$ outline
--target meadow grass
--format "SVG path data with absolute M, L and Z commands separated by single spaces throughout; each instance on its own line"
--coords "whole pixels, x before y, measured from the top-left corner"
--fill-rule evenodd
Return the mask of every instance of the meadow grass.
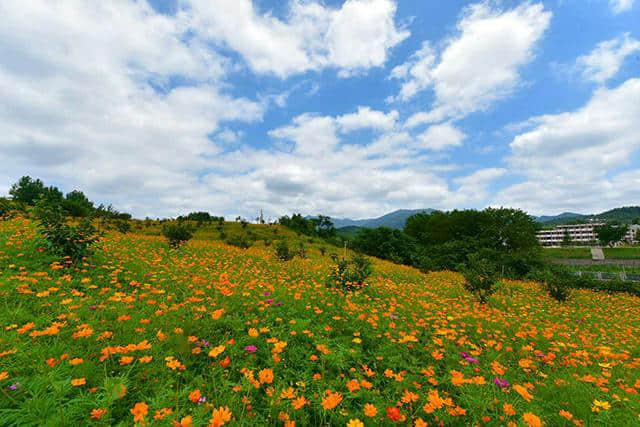
M 328 255 L 322 256 L 316 243 L 309 245 L 307 259 L 279 262 L 272 247 L 260 243 L 245 251 L 213 240 L 205 228 L 183 247 L 172 251 L 161 237 L 139 230 L 131 234 L 109 233 L 99 243 L 97 253 L 77 267 L 66 267 L 45 253 L 32 221 L 20 218 L 0 222 L 0 425 L 132 425 L 134 421 L 156 425 L 345 425 L 358 419 L 367 425 L 538 425 L 637 425 L 640 418 L 640 297 L 575 290 L 566 304 L 555 302 L 534 282 L 503 281 L 485 307 L 478 304 L 463 289 L 460 275 L 450 272 L 426 273 L 374 259 L 375 271 L 364 289 L 349 294 L 324 284 L 332 266 Z M 266 226 L 255 233 L 277 234 Z M 291 234 L 278 226 L 280 236 Z

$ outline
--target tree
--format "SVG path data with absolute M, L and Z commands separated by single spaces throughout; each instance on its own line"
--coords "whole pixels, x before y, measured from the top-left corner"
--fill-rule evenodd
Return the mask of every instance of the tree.
M 565 247 L 573 245 L 572 244 L 572 240 L 569 232 L 568 229 L 565 229 L 563 239 L 561 245 L 561 246 Z
M 9 192 L 13 200 L 33 206 L 41 197 L 45 191 L 44 183 L 39 179 L 33 179 L 29 176 L 22 176 L 18 182 L 13 184 Z
M 482 304 L 486 303 L 488 299 L 494 292 L 494 286 L 497 281 L 497 274 L 495 266 L 490 260 L 476 253 L 469 255 L 466 264 L 459 266 L 459 269 L 463 274 L 465 281 L 464 285 L 465 289 L 472 293 Z
M 326 239 L 335 237 L 336 233 L 336 230 L 332 221 L 328 216 L 319 215 L 315 221 L 315 225 L 316 231 L 319 237 Z
M 83 192 L 78 190 L 75 190 L 71 192 L 66 194 L 63 204 L 64 208 L 70 216 L 81 217 L 86 217 L 90 215 L 94 210 L 94 206 L 92 202 L 87 198 Z
M 521 210 L 501 208 L 489 208 L 482 211 L 471 210 L 425 213 L 414 215 L 408 219 L 404 229 L 405 233 L 414 239 L 423 252 L 429 254 L 429 261 L 433 267 L 443 269 L 453 269 L 468 262 L 468 256 L 481 251 L 483 256 L 494 261 L 505 274 L 520 277 L 525 275 L 534 267 L 542 263 L 541 249 L 535 234 L 537 226 L 532 218 Z
M 609 246 L 617 242 L 621 241 L 624 237 L 628 230 L 628 226 L 617 225 L 611 224 L 605 224 L 600 226 L 596 226 L 594 230 L 600 242 L 603 246 Z

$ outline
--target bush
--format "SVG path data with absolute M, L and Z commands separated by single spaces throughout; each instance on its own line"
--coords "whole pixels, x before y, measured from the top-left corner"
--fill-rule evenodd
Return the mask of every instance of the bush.
M 320 246 L 322 247 L 319 247 L 319 251 L 322 257 L 323 256 L 326 254 L 326 248 L 324 246 Z
M 287 241 L 283 240 L 280 240 L 276 246 L 275 249 L 277 258 L 282 261 L 288 261 L 292 259 L 293 259 L 294 255 L 290 250 Z
M 350 291 L 361 289 L 365 284 L 365 280 L 369 277 L 373 270 L 370 260 L 361 254 L 354 255 L 349 261 L 345 257 L 341 258 L 334 254 L 331 257 L 334 262 L 331 272 L 327 280 L 327 286 L 332 287 L 338 287 Z
M 297 254 L 299 257 L 304 259 L 307 258 L 306 251 L 306 249 L 303 242 L 300 242 L 299 245 L 297 252 Z
M 13 217 L 15 213 L 22 210 L 22 208 L 18 202 L 5 198 L 0 198 L 0 219 L 5 218 L 9 218 Z
M 231 237 L 226 240 L 226 243 L 233 246 L 244 249 L 249 249 L 247 248 L 251 247 L 253 242 L 246 236 L 242 235 L 236 235 Z
M 176 248 L 192 238 L 193 234 L 193 230 L 188 225 L 179 223 L 171 223 L 163 226 L 162 233 L 167 239 L 170 247 L 172 248 Z
M 68 259 L 71 264 L 75 264 L 93 253 L 93 245 L 98 240 L 99 236 L 90 219 L 86 218 L 81 221 L 77 226 L 70 225 L 66 223 L 61 205 L 47 206 L 41 203 L 37 205 L 36 215 L 40 221 L 39 229 L 45 239 L 47 248 L 49 252 L 59 257 Z
M 120 233 L 125 234 L 129 232 L 131 228 L 131 225 L 128 221 L 124 220 L 120 220 L 116 222 L 115 227 Z
M 569 287 L 571 281 L 561 275 L 554 275 L 551 271 L 547 270 L 542 273 L 542 283 L 544 287 L 551 297 L 555 299 L 559 302 L 564 302 L 568 299 L 569 295 Z
M 468 261 L 466 265 L 460 265 L 459 270 L 463 274 L 465 281 L 464 286 L 466 290 L 470 292 L 478 299 L 480 303 L 485 304 L 490 296 L 494 293 L 494 286 L 497 281 L 497 274 L 495 265 L 486 258 L 482 258 L 479 254 L 472 254 L 468 256 Z

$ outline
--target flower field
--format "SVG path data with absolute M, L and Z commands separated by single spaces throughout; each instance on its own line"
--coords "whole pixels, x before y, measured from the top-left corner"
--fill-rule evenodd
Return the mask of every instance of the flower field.
M 597 425 L 620 426 L 640 425 L 640 297 L 575 290 L 566 304 L 555 302 L 536 283 L 503 282 L 484 308 L 463 290 L 460 275 L 448 272 L 425 274 L 411 268 L 376 260 L 367 288 L 350 294 L 324 285 L 332 260 L 311 245 L 306 259 L 278 262 L 272 246 L 258 245 L 245 251 L 210 239 L 196 239 L 173 251 L 162 238 L 154 235 L 109 233 L 100 243 L 98 252 L 79 267 L 65 267 L 44 252 L 32 222 L 21 218 L 0 222 L 0 425 L 177 425 L 181 426 L 262 425 L 418 425 Z

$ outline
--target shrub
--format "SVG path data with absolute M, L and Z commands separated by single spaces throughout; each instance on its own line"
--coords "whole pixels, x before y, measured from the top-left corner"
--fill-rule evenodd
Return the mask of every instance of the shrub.
M 252 246 L 252 242 L 247 236 L 241 235 L 236 235 L 231 237 L 226 240 L 226 243 L 233 246 L 244 249 L 247 249 Z
M 319 251 L 322 257 L 323 256 L 326 254 L 326 248 L 324 246 L 320 246 L 322 247 L 319 247 Z
M 175 222 L 163 226 L 162 233 L 167 239 L 170 247 L 172 248 L 176 248 L 192 238 L 193 234 L 193 230 L 188 225 Z
M 494 291 L 494 286 L 497 280 L 496 266 L 487 259 L 482 257 L 478 254 L 469 254 L 467 265 L 460 265 L 459 270 L 463 275 L 465 280 L 464 287 L 478 299 L 480 303 L 485 304 Z
M 291 260 L 294 256 L 294 255 L 291 250 L 290 252 L 289 246 L 286 240 L 280 240 L 276 246 L 275 249 L 277 258 L 282 261 L 287 261 Z
M 116 222 L 115 227 L 120 233 L 125 234 L 129 232 L 131 228 L 131 225 L 128 221 L 124 220 L 120 220 Z
M 569 288 L 571 281 L 561 275 L 554 275 L 551 271 L 547 270 L 542 273 L 542 282 L 544 287 L 551 297 L 555 299 L 559 302 L 563 302 L 567 300 L 569 296 Z
M 39 228 L 45 240 L 48 251 L 57 256 L 68 259 L 70 263 L 75 264 L 93 253 L 92 247 L 99 237 L 98 233 L 88 218 L 83 219 L 77 226 L 70 225 L 65 222 L 65 218 L 61 205 L 50 206 L 39 203 L 35 212 L 40 222 Z
M 303 242 L 300 242 L 299 245 L 297 252 L 297 255 L 301 258 L 307 258 L 306 251 L 306 249 Z
M 354 255 L 350 261 L 343 257 L 341 258 L 334 254 L 331 257 L 334 263 L 330 274 L 327 280 L 327 286 L 343 288 L 348 291 L 360 289 L 365 286 L 365 280 L 369 277 L 373 270 L 370 260 L 361 254 Z

